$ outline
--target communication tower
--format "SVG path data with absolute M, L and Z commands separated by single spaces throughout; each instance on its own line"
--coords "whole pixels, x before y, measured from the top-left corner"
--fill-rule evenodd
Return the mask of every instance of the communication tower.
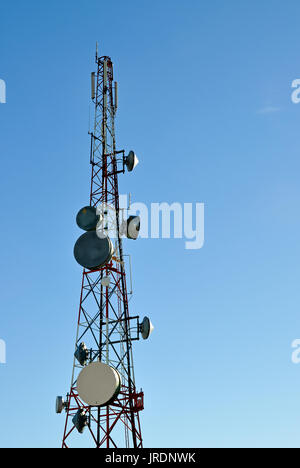
M 144 409 L 144 393 L 136 389 L 133 359 L 133 341 L 148 338 L 154 328 L 147 316 L 141 322 L 139 316 L 129 316 L 128 295 L 126 276 L 127 262 L 123 251 L 122 236 L 136 240 L 140 229 L 140 217 L 131 215 L 125 220 L 119 203 L 118 176 L 126 171 L 131 172 L 139 162 L 133 150 L 126 155 L 124 150 L 117 151 L 115 137 L 115 119 L 118 103 L 118 88 L 113 75 L 113 64 L 111 58 L 107 56 L 99 57 L 96 49 L 96 72 L 91 74 L 91 95 L 95 112 L 90 151 L 91 179 L 89 204 L 79 210 L 76 219 L 77 225 L 85 231 L 76 242 L 74 249 L 75 260 L 83 267 L 82 280 L 71 386 L 65 399 L 59 395 L 56 400 L 56 413 L 66 412 L 66 417 L 62 447 L 67 448 L 78 444 L 77 437 L 83 437 L 88 445 L 97 448 L 142 448 L 143 444 L 139 413 Z

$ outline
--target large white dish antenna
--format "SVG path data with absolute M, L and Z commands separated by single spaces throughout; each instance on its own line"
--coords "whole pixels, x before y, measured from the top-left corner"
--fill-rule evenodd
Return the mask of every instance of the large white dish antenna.
M 101 362 L 93 362 L 84 368 L 80 373 L 77 380 L 77 390 L 80 397 L 84 402 L 90 406 L 103 406 L 108 404 L 114 400 L 119 393 L 121 385 L 121 378 L 118 372 L 110 366 Z

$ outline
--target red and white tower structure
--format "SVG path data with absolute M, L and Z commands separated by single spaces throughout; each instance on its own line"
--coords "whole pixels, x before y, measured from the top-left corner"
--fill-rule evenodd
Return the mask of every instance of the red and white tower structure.
M 95 259 L 89 264 L 90 258 L 83 261 L 82 265 L 88 265 L 83 270 L 71 387 L 66 398 L 57 397 L 56 410 L 59 413 L 65 410 L 66 416 L 62 447 L 83 446 L 99 448 L 142 448 L 143 444 L 140 420 L 140 412 L 144 407 L 144 394 L 136 388 L 133 359 L 133 341 L 141 337 L 147 338 L 152 330 L 152 324 L 146 316 L 142 322 L 138 316 L 130 316 L 129 312 L 126 270 L 128 261 L 123 251 L 122 235 L 136 240 L 139 228 L 139 218 L 131 216 L 128 220 L 123 220 L 119 202 L 118 177 L 127 170 L 131 171 L 138 162 L 133 150 L 126 156 L 124 150 L 117 151 L 115 136 L 115 118 L 118 102 L 117 84 L 114 80 L 112 60 L 107 56 L 98 57 L 96 52 L 96 72 L 92 74 L 92 96 L 95 112 L 90 151 L 91 179 L 89 204 L 77 214 L 77 223 L 81 226 L 78 216 L 85 220 L 96 213 L 97 227 L 93 223 L 88 226 L 89 219 L 83 228 L 87 231 L 78 241 L 74 254 L 77 261 L 82 252 L 86 255 L 87 249 L 91 248 L 91 256 L 100 247 Z M 108 401 L 102 396 L 115 377 L 117 382 Z M 107 243 L 107 252 L 102 250 L 102 241 Z

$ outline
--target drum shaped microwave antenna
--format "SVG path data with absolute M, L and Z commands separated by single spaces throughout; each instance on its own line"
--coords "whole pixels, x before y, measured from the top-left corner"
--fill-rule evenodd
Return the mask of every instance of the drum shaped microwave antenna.
M 130 151 L 125 159 L 125 164 L 127 168 L 128 172 L 130 172 L 136 167 L 139 162 L 139 161 L 134 151 Z
M 140 229 L 141 221 L 139 216 L 129 216 L 128 219 L 123 221 L 120 231 L 122 235 L 124 235 L 129 239 L 131 239 L 136 240 L 138 237 Z
M 127 237 L 130 239 L 136 240 L 138 236 L 140 229 L 140 224 L 141 224 L 139 216 L 130 216 L 127 220 Z
M 154 327 L 150 320 L 146 315 L 140 325 L 140 332 L 142 336 L 143 339 L 148 339 L 150 335 L 154 329 Z
M 110 366 L 99 361 L 100 362 L 93 362 L 83 368 L 78 377 L 77 382 L 77 391 L 81 399 L 90 406 L 105 406 L 112 402 L 119 394 L 121 386 L 121 378 L 118 371 Z

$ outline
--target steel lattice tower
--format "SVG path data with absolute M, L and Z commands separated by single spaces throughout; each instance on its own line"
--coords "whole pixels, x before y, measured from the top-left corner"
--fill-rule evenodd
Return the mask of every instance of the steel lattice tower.
M 91 133 L 91 148 L 90 153 L 91 175 L 90 207 L 111 205 L 115 211 L 115 226 L 114 253 L 112 259 L 102 267 L 91 270 L 83 269 L 76 342 L 75 349 L 84 341 L 89 351 L 89 363 L 99 361 L 108 364 L 118 371 L 121 377 L 121 389 L 117 398 L 108 406 L 95 407 L 87 406 L 79 397 L 76 386 L 77 378 L 83 367 L 74 358 L 72 381 L 70 391 L 64 404 L 66 419 L 62 447 L 69 448 L 76 438 L 80 437 L 72 421 L 75 414 L 82 408 L 86 413 L 87 423 L 84 433 L 85 441 L 89 435 L 89 445 L 97 448 L 104 447 L 109 448 L 126 447 L 143 448 L 139 412 L 144 407 L 142 391 L 137 392 L 135 384 L 132 349 L 132 342 L 139 338 L 141 327 L 138 316 L 133 317 L 129 315 L 124 256 L 120 231 L 120 215 L 118 181 L 118 175 L 125 172 L 125 152 L 116 150 L 114 123 L 117 105 L 117 85 L 113 80 L 113 64 L 109 56 L 98 57 L 96 52 L 97 73 L 93 74 L 95 79 L 95 86 L 92 97 L 95 107 L 94 129 Z M 103 211 L 108 232 L 110 227 L 109 209 Z M 110 287 L 105 287 L 102 280 L 106 277 L 110 277 Z

